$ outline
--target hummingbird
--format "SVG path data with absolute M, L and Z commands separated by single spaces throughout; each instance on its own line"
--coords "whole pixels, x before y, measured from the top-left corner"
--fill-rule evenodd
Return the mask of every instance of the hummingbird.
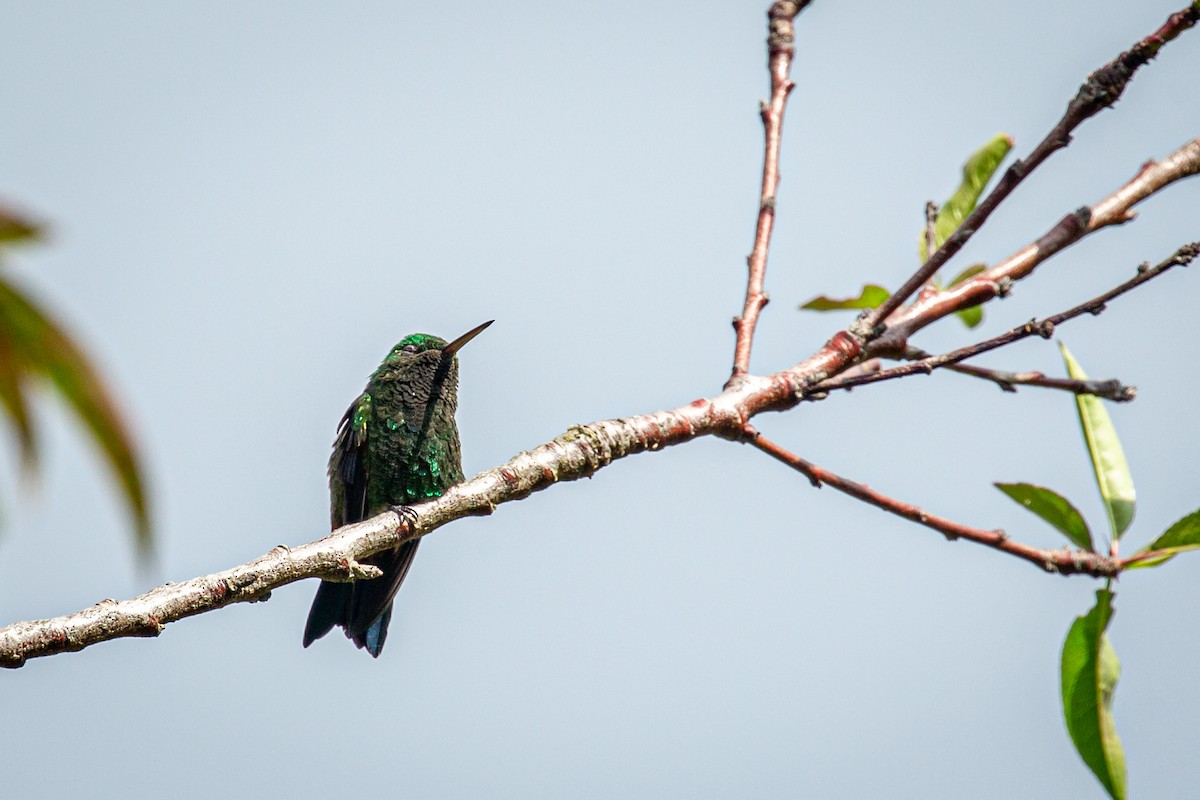
M 459 435 L 456 422 L 458 370 L 457 351 L 495 321 L 484 322 L 451 342 L 420 332 L 405 336 L 393 347 L 341 419 L 328 466 L 332 529 L 366 519 L 391 508 L 440 496 L 449 487 L 463 480 Z M 383 570 L 382 577 L 348 583 L 322 581 L 311 606 L 303 637 L 304 648 L 339 625 L 358 647 L 378 658 L 386 639 L 394 598 L 414 559 L 420 539 L 414 539 L 363 560 Z

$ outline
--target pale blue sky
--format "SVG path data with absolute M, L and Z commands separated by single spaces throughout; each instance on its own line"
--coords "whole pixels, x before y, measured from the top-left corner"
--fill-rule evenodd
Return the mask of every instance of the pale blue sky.
M 338 418 L 392 343 L 413 330 L 453 337 L 487 318 L 498 322 L 463 352 L 460 423 L 469 475 L 581 422 L 674 406 L 718 390 L 728 371 L 759 182 L 765 3 L 0 3 L 0 197 L 53 221 L 51 242 L 11 257 L 6 270 L 66 320 L 113 381 L 144 448 L 158 525 L 160 569 L 138 574 L 120 509 L 89 445 L 54 403 L 40 415 L 47 446 L 38 494 L 18 497 L 10 446 L 1 458 L 0 623 L 53 615 L 229 566 L 326 531 L 325 462 Z M 6 795 L 208 798 L 233 788 L 267 798 L 355 793 L 416 798 L 964 798 L 1103 797 L 1067 739 L 1058 702 L 1058 649 L 1073 617 L 1091 607 L 1093 581 L 1055 578 L 979 547 L 954 543 L 808 483 L 746 447 L 709 440 L 615 464 L 594 477 L 444 528 L 427 541 L 400 596 L 386 652 L 375 662 L 337 635 L 299 647 L 314 582 L 278 590 L 267 604 L 239 606 L 169 626 L 160 640 L 114 642 L 0 674 Z M 847 3 L 819 0 L 802 16 L 768 289 L 753 369 L 770 372 L 810 354 L 845 320 L 794 310 L 815 293 L 849 294 L 867 280 L 897 286 L 912 269 L 924 201 L 946 197 L 968 152 L 1003 129 L 1025 154 L 1056 119 L 1087 73 L 1154 28 L 1184 0 Z M 940 513 L 1055 548 L 1057 535 L 990 487 L 993 480 L 1042 482 L 1070 496 L 1097 528 L 1104 523 L 1068 396 L 1031 389 L 1014 396 L 955 375 L 871 387 L 759 423 L 768 434 L 814 461 Z M 1113 409 L 1140 492 L 1130 549 L 1197 507 L 1195 269 L 1170 276 L 1059 332 L 1090 373 L 1139 385 L 1137 403 Z M 1175 797 L 1199 780 L 1194 751 L 1200 695 L 1183 679 L 1200 659 L 1200 557 L 1121 580 L 1112 637 L 1125 669 L 1115 706 L 1129 759 L 1131 797 Z M 1139 74 L 1119 106 L 1082 126 L 1075 144 L 1036 173 L 969 246 L 960 263 L 1000 258 L 1199 133 L 1200 32 L 1191 31 Z M 1147 201 L 1137 223 L 1100 234 L 1049 263 L 970 334 L 951 320 L 917 342 L 935 352 L 1075 304 L 1200 236 L 1200 180 Z M 1061 370 L 1055 347 L 1039 339 L 986 360 L 1003 368 Z

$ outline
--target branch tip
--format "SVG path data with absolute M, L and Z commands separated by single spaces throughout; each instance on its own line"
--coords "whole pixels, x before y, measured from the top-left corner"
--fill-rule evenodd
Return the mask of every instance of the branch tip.
M 1052 155 L 1069 144 L 1072 132 L 1087 119 L 1114 103 L 1120 96 L 1138 68 L 1148 62 L 1165 44 L 1196 23 L 1198 13 L 1194 4 L 1189 8 L 1172 15 L 1161 28 L 1089 75 L 1059 121 L 1024 160 L 1019 160 L 1009 167 L 995 186 L 937 251 L 929 254 L 925 263 L 898 289 L 872 312 L 871 322 L 884 322 L 897 311 L 953 257 L 980 226 L 984 224 L 999 205 L 1007 199 L 1021 182 Z M 1092 218 L 1093 209 L 1088 209 L 1088 218 L 1076 219 L 1086 230 L 1090 226 L 1099 227 Z M 1120 216 L 1106 219 L 1105 225 L 1127 221 L 1129 202 Z
M 1200 254 L 1200 243 L 1190 243 L 1182 246 L 1152 269 L 1137 269 L 1135 276 L 1102 295 L 1040 321 L 1036 319 L 989 339 L 936 356 L 925 356 L 900 366 L 867 374 L 843 374 L 817 384 L 816 389 L 829 391 L 889 380 L 952 366 L 984 353 L 1034 335 L 1047 339 L 1052 337 L 1058 325 L 1087 313 L 1100 314 L 1108 302 L 1161 275 L 1176 266 L 1185 265 Z M 1012 383 L 1019 382 L 1064 389 L 1080 393 L 1104 393 L 1098 382 L 1083 382 L 1046 378 L 1031 380 L 1018 375 L 1004 374 L 998 380 Z M 872 347 L 887 345 L 886 353 L 871 351 L 871 355 L 890 354 L 900 359 L 921 352 L 915 348 L 896 345 L 895 337 L 906 330 L 902 327 L 888 329 L 889 341 L 879 340 Z M 1134 397 L 1132 388 L 1122 387 L 1102 396 L 1121 402 Z M 994 371 L 972 366 L 959 366 L 957 370 L 996 379 Z M 966 283 L 978 280 L 988 273 L 982 273 Z M 835 339 L 825 346 L 832 350 Z
M 787 100 L 795 85 L 789 75 L 794 54 L 794 17 L 809 4 L 810 0 L 778 0 L 769 7 L 767 45 L 769 74 L 771 91 L 769 99 L 760 101 L 759 111 L 764 129 L 764 150 L 759 208 L 753 248 L 747 259 L 748 270 L 746 292 L 740 322 L 735 325 L 735 348 L 730 378 L 725 385 L 730 388 L 734 379 L 749 373 L 752 345 L 759 313 L 767 303 L 764 290 L 766 265 L 774 223 L 777 191 L 780 179 L 779 168 L 783 118 Z

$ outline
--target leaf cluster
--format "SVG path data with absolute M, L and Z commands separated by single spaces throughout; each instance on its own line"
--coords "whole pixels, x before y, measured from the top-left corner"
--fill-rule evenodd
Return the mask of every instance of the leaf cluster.
M 39 443 L 30 400 L 31 389 L 42 385 L 57 393 L 75 414 L 103 454 L 131 513 L 136 544 L 143 557 L 151 552 L 152 536 L 145 485 L 133 441 L 108 388 L 77 342 L 64 331 L 63 327 L 5 274 L 0 271 L 0 407 L 15 432 L 24 472 L 33 473 L 38 467 Z M 43 238 L 43 227 L 19 214 L 0 208 L 0 256 L 10 246 L 30 243 Z

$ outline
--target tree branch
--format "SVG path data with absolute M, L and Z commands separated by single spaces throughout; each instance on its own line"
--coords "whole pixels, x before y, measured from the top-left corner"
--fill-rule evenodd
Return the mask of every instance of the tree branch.
M 995 187 L 936 252 L 930 252 L 926 262 L 894 293 L 880 306 L 866 316 L 864 328 L 871 330 L 889 318 L 908 298 L 916 292 L 946 263 L 953 257 L 1022 181 L 1054 153 L 1070 144 L 1072 133 L 1082 122 L 1114 104 L 1118 100 L 1136 71 L 1156 56 L 1164 45 L 1200 21 L 1200 0 L 1194 0 L 1189 6 L 1171 15 L 1160 28 L 1091 74 L 1068 105 L 1067 110 L 1059 121 L 1027 157 L 1012 164 Z
M 321 540 L 292 549 L 280 546 L 248 564 L 180 583 L 164 585 L 126 601 L 105 600 L 85 610 L 57 618 L 17 623 L 0 629 L 0 667 L 19 667 L 30 658 L 77 650 L 99 642 L 126 637 L 157 636 L 167 623 L 232 604 L 266 599 L 271 590 L 313 576 L 349 580 L 363 558 L 434 531 L 454 519 L 492 513 L 499 504 L 522 499 L 558 483 L 588 477 L 615 460 L 712 435 L 737 440 L 748 418 L 762 411 L 795 406 L 802 381 L 797 372 L 787 371 L 764 377 L 747 376 L 736 389 L 671 410 L 572 427 L 562 435 L 447 490 L 441 497 L 406 508 L 406 513 L 385 512 L 361 523 L 339 528 Z
M 1066 391 L 1075 394 L 1089 394 L 1115 402 L 1130 402 L 1136 398 L 1136 387 L 1124 385 L 1116 379 L 1102 380 L 1079 380 L 1050 377 L 1039 371 L 1013 372 L 1000 370 L 969 364 L 947 364 L 946 369 L 962 374 L 990 381 L 1000 387 L 1002 391 L 1015 393 L 1018 385 L 1032 386 Z M 915 348 L 910 348 L 909 356 L 915 360 L 930 359 L 932 355 Z
M 1200 241 L 1180 246 L 1168 259 L 1151 268 L 1146 262 L 1140 265 L 1135 276 L 1109 291 L 1067 310 L 1041 320 L 1033 320 L 990 339 L 936 356 L 931 356 L 893 368 L 867 373 L 862 373 L 825 380 L 813 387 L 814 392 L 821 393 L 889 380 L 915 374 L 928 374 L 936 369 L 952 365 L 1034 335 L 1046 338 L 1052 336 L 1057 325 L 1084 314 L 1098 315 L 1103 312 L 1108 302 L 1157 277 L 1177 266 L 1188 266 L 1200 253 Z
M 813 388 L 871 355 L 864 348 L 871 329 L 860 324 L 836 333 L 822 348 L 794 366 L 763 377 L 747 373 L 755 318 L 764 301 L 751 301 L 756 285 L 760 291 L 774 209 L 760 208 L 760 236 L 756 236 L 757 268 L 752 265 L 747 308 L 739 327 L 733 376 L 722 393 L 670 410 L 572 427 L 564 434 L 448 490 L 442 497 L 338 529 L 320 540 L 294 548 L 278 547 L 253 562 L 181 583 L 164 585 L 127 601 L 106 600 L 80 612 L 51 619 L 19 622 L 0 629 L 0 666 L 19 667 L 30 658 L 77 650 L 102 641 L 131 636 L 156 636 L 171 622 L 238 602 L 265 600 L 273 589 L 306 578 L 353 579 L 370 577 L 361 560 L 371 555 L 425 535 L 460 517 L 491 514 L 502 503 L 518 500 L 558 483 L 586 477 L 616 460 L 710 435 L 745 442 L 750 419 L 763 412 L 788 410 L 812 394 Z M 913 331 L 953 312 L 957 301 L 971 306 L 991 297 L 985 293 L 1003 277 L 1009 284 L 1027 274 L 1045 256 L 1038 250 L 1034 259 L 1014 256 L 975 279 L 903 311 L 904 323 Z M 1124 222 L 1132 205 L 1180 176 L 1178 167 L 1162 163 L 1145 168 L 1129 192 L 1098 206 L 1079 225 L 1109 218 Z M 772 6 L 769 46 L 773 88 L 785 83 L 792 52 L 791 20 L 808 2 L 778 2 Z M 1021 558 L 1050 556 L 1046 567 L 1065 572 L 1107 575 L 1113 570 L 1108 561 L 1079 561 L 1077 553 L 1028 550 Z M 764 160 L 764 174 L 773 173 L 772 184 L 764 177 L 764 201 L 778 181 L 778 132 L 776 128 L 774 154 Z M 1162 42 L 1171 39 L 1200 15 L 1200 0 L 1195 0 L 1189 18 L 1163 27 Z M 1025 546 L 1001 543 L 1002 533 L 975 531 L 975 539 L 1008 552 Z M 832 473 L 809 471 L 832 485 Z M 900 504 L 919 518 L 929 516 L 918 509 Z M 787 88 L 780 97 L 773 92 L 772 103 L 786 99 Z M 1137 65 L 1127 69 L 1121 87 Z M 779 104 L 776 125 L 782 120 Z
M 794 19 L 812 0 L 801 0 L 797 2 L 774 2 L 768 12 L 768 68 L 771 84 L 771 99 L 761 103 L 760 114 L 764 130 L 764 151 L 759 210 L 753 249 L 747 260 L 748 273 L 746 294 L 742 314 L 734 318 L 735 346 L 733 365 L 727 388 L 737 379 L 748 374 L 753 339 L 759 315 L 769 300 L 764 288 L 767 259 L 775 217 L 776 198 L 780 179 L 779 166 L 783 118 L 787 99 L 796 84 L 788 78 L 794 54 Z
M 811 463 L 762 436 L 753 426 L 747 425 L 745 431 L 746 441 L 758 449 L 806 476 L 815 488 L 828 485 L 850 496 L 901 517 L 942 533 L 948 540 L 965 539 L 1010 554 L 1035 565 L 1044 571 L 1065 575 L 1084 574 L 1096 577 L 1112 577 L 1119 573 L 1121 567 L 1115 559 L 1097 553 L 1071 549 L 1049 550 L 1037 548 L 1014 541 L 1002 530 L 989 530 L 974 528 L 928 513 L 918 506 L 900 501 Z
M 955 286 L 938 292 L 925 293 L 917 301 L 893 315 L 884 334 L 869 344 L 869 354 L 902 357 L 908 338 L 917 331 L 949 314 L 1010 294 L 1016 282 L 1028 276 L 1044 261 L 1088 235 L 1106 227 L 1125 223 L 1135 218 L 1134 206 L 1174 182 L 1200 173 L 1200 136 L 1186 143 L 1162 161 L 1147 161 L 1130 181 L 1092 206 L 1085 206 L 1066 216 L 1040 238 L 982 272 Z

